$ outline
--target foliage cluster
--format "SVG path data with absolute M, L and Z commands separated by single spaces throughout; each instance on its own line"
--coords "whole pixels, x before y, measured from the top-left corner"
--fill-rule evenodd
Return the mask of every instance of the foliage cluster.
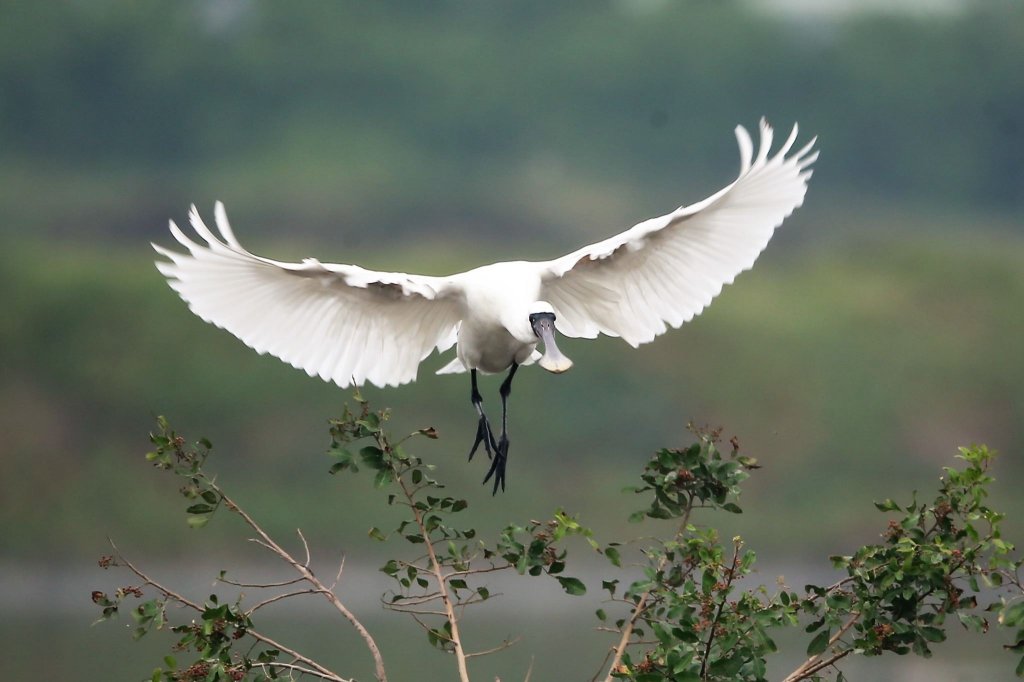
M 993 453 L 983 447 L 961 448 L 961 467 L 946 467 L 936 495 L 929 501 L 875 503 L 880 512 L 895 513 L 878 544 L 866 545 L 850 555 L 830 558 L 845 575 L 829 586 L 807 585 L 801 590 L 750 585 L 755 556 L 738 536 L 724 543 L 712 527 L 698 524 L 694 516 L 711 512 L 742 513 L 737 501 L 741 484 L 759 464 L 741 453 L 735 438 L 722 450 L 720 432 L 694 428 L 696 442 L 687 448 L 658 450 L 644 468 L 639 485 L 628 490 L 646 503 L 631 519 L 671 523 L 671 535 L 603 544 L 577 519 L 559 509 L 550 520 L 508 525 L 491 544 L 460 520 L 468 502 L 446 494 L 429 465 L 406 449 L 411 437 L 436 438 L 434 429 L 422 429 L 396 441 L 384 428 L 390 412 L 374 411 L 357 394 L 357 408 L 331 423 L 331 473 L 373 471 L 372 485 L 386 493 L 387 504 L 404 509 L 406 517 L 390 533 L 371 527 L 369 534 L 383 542 L 399 538 L 408 549 L 400 558 L 389 559 L 381 570 L 395 581 L 395 588 L 381 599 L 386 608 L 408 614 L 421 625 L 431 646 L 454 657 L 461 681 L 470 680 L 468 660 L 505 649 L 513 640 L 479 652 L 466 649 L 465 608 L 492 600 L 486 576 L 500 570 L 554 578 L 568 595 L 581 595 L 588 589 L 580 579 L 566 575 L 569 537 L 578 536 L 613 565 L 619 577 L 601 582 L 610 599 L 596 613 L 600 627 L 615 639 L 595 678 L 645 681 L 765 681 L 768 657 L 778 650 L 773 634 L 783 628 L 802 627 L 810 636 L 805 659 L 784 681 L 844 679 L 839 663 L 849 655 L 914 654 L 928 657 L 952 624 L 987 633 L 993 621 L 1015 633 L 1010 651 L 1024 654 L 1024 590 L 1013 546 L 1000 535 L 1001 514 L 986 505 Z M 252 539 L 290 566 L 297 578 L 267 584 L 242 584 L 219 574 L 220 581 L 271 594 L 256 603 L 223 601 L 215 594 L 201 604 L 158 583 L 117 552 L 101 559 L 101 567 L 122 566 L 143 582 L 93 594 L 103 620 L 115 617 L 128 600 L 137 638 L 167 628 L 178 637 L 172 649 L 185 663 L 170 654 L 152 676 L 153 682 L 184 680 L 268 680 L 301 676 L 338 681 L 349 679 L 257 630 L 255 613 L 270 604 L 314 593 L 328 600 L 359 633 L 373 659 L 378 681 L 387 680 L 383 659 L 371 634 L 334 593 L 345 563 L 329 586 L 313 573 L 304 536 L 305 561 L 295 558 L 229 497 L 205 468 L 211 445 L 203 439 L 191 447 L 161 418 L 147 460 L 182 479 L 188 524 L 200 528 L 222 508 L 241 517 L 256 536 Z M 199 618 L 177 624 L 171 606 L 191 610 Z M 622 568 L 626 559 L 634 559 L 642 576 Z M 1022 656 L 1016 674 L 1024 675 Z

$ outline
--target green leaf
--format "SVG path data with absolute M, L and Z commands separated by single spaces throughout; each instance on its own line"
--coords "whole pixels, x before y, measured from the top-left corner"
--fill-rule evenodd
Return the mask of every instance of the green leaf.
M 703 574 L 701 582 L 703 595 L 710 595 L 713 591 L 716 580 L 714 575 L 710 571 L 706 570 Z
M 974 614 L 965 613 L 961 612 L 957 612 L 957 617 L 965 627 L 976 632 L 981 632 L 983 633 L 988 631 L 988 623 L 981 617 Z
M 208 514 L 213 512 L 215 508 L 208 504 L 202 503 L 192 505 L 186 509 L 186 513 L 191 514 Z
M 378 489 L 384 487 L 392 481 L 392 470 L 385 468 L 381 468 L 374 477 L 374 487 Z
M 735 677 L 745 662 L 743 658 L 739 656 L 733 656 L 729 658 L 715 660 L 709 667 L 709 672 L 715 675 L 730 679 Z
M 691 671 L 686 671 L 684 672 L 679 672 L 674 675 L 673 679 L 679 682 L 700 682 L 700 677 L 699 673 Z
M 201 515 L 194 515 L 187 517 L 186 521 L 188 526 L 192 528 L 200 528 L 205 526 L 209 521 L 211 517 L 209 514 L 203 514 Z
M 586 594 L 586 587 L 578 578 L 558 576 L 556 578 L 566 593 L 575 596 L 580 596 Z
M 619 552 L 617 548 L 610 546 L 604 549 L 604 554 L 612 564 L 617 567 L 621 567 L 621 561 Z
M 375 446 L 366 446 L 360 450 L 360 457 L 364 463 L 372 468 L 379 469 L 383 468 L 385 465 L 383 459 L 383 453 L 381 449 Z
M 1017 601 L 1003 608 L 998 617 L 998 621 L 1002 626 L 1009 627 L 1016 627 L 1024 624 L 1024 601 Z
M 831 634 L 829 629 L 826 628 L 817 634 L 812 640 L 808 646 L 807 651 L 807 656 L 816 656 L 821 654 L 827 649 Z
M 449 584 L 452 588 L 457 589 L 467 589 L 467 585 L 464 579 L 450 579 Z

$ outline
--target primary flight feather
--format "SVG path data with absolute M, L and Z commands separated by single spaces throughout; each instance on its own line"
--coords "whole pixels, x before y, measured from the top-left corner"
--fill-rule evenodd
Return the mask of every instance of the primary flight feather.
M 296 367 L 342 387 L 368 382 L 383 387 L 414 381 L 420 362 L 435 350 L 444 351 L 457 344 L 456 357 L 437 373 L 471 371 L 472 400 L 480 419 L 471 458 L 481 444 L 493 461 L 484 482 L 494 476 L 494 490 L 504 486 L 508 444 L 504 410 L 517 367 L 535 362 L 551 372 L 563 372 L 573 364 L 556 347 L 555 330 L 569 337 L 618 336 L 634 347 L 694 318 L 740 273 L 750 268 L 777 228 L 803 201 L 815 158 L 814 139 L 792 154 L 798 131 L 796 125 L 782 147 L 772 155 L 773 129 L 762 119 L 756 158 L 752 140 L 742 125 L 735 128 L 742 162 L 738 179 L 705 200 L 640 223 L 622 233 L 547 262 L 501 262 L 445 277 L 371 271 L 354 265 L 323 263 L 311 258 L 295 264 L 255 256 L 240 245 L 230 226 L 222 203 L 216 203 L 214 215 L 218 235 L 206 226 L 193 205 L 189 218 L 198 241 L 170 222 L 171 233 L 187 254 L 152 245 L 165 259 L 156 266 L 199 318 L 227 330 L 260 353 L 269 353 Z M 500 390 L 503 408 L 501 437 L 496 440 L 483 410 L 476 374 L 510 371 Z

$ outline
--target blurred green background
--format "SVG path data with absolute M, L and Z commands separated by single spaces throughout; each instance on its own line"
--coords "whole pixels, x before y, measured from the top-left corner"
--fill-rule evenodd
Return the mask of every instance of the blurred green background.
M 89 591 L 131 582 L 95 567 L 111 536 L 129 556 L 202 598 L 219 568 L 241 563 L 261 572 L 275 567 L 245 546 L 241 528 L 226 519 L 197 532 L 186 529 L 175 488 L 142 460 L 153 415 L 164 414 L 188 437 L 212 439 L 221 483 L 276 533 L 302 527 L 326 569 L 344 551 L 353 570 L 342 591 L 381 634 L 394 679 L 451 679 L 452 668 L 401 615 L 382 614 L 375 596 L 387 585 L 374 572 L 386 549 L 364 537 L 388 512 L 366 481 L 328 477 L 326 422 L 351 396 L 246 347 L 192 315 L 153 269 L 149 241 L 171 244 L 166 219 L 184 220 L 190 202 L 209 215 L 214 199 L 224 200 L 240 240 L 257 253 L 442 275 L 496 260 L 554 257 L 705 196 L 732 180 L 739 162 L 732 127 L 767 117 L 782 132 L 798 120 L 804 137 L 817 134 L 821 153 L 804 207 L 788 220 L 760 260 L 695 321 L 636 351 L 615 339 L 563 343 L 577 368 L 558 378 L 532 369 L 518 376 L 511 406 L 509 491 L 493 499 L 479 483 L 487 463 L 464 461 L 475 427 L 466 378 L 432 375 L 447 360 L 431 357 L 412 386 L 363 392 L 375 405 L 395 407 L 395 431 L 435 425 L 442 437 L 420 448 L 485 531 L 567 507 L 608 541 L 639 532 L 624 521 L 636 504 L 622 493 L 653 448 L 687 443 L 687 421 L 722 427 L 765 465 L 747 485 L 741 518 L 700 520 L 743 535 L 760 554 L 763 578 L 829 575 L 825 557 L 875 540 L 886 522 L 871 500 L 930 490 L 959 445 L 982 441 L 1001 451 L 994 507 L 1011 512 L 1008 531 L 1021 537 L 1024 412 L 1024 5 L 1010 0 L 905 2 L 866 12 L 841 2 L 616 0 L 608 2 L 272 2 L 268 0 L 20 2 L 0 1 L 0 337 L 0 609 L 8 679 L 142 679 L 159 660 L 162 642 L 131 643 L 122 622 L 93 627 Z M 478 649 L 522 631 L 522 645 L 476 664 L 481 678 L 521 679 L 535 653 L 534 680 L 591 678 L 609 641 L 591 633 L 593 603 L 563 607 L 556 588 L 511 582 L 505 599 L 474 613 Z M 1013 666 L 993 640 L 959 642 L 935 661 L 869 661 L 853 668 L 869 679 L 1009 680 Z M 344 628 L 311 610 L 303 626 L 285 609 L 278 627 L 323 652 L 343 672 L 368 676 L 368 656 L 336 659 L 350 642 Z M 595 601 L 607 568 L 583 565 Z M 495 406 L 498 380 L 489 379 L 484 398 Z

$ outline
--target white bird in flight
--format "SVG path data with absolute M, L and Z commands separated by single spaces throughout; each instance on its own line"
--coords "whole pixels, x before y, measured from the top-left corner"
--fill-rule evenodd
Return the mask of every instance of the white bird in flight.
M 751 268 L 777 228 L 803 201 L 817 151 L 811 152 L 815 140 L 790 155 L 798 130 L 796 125 L 782 147 L 770 157 L 773 130 L 762 118 L 756 158 L 750 134 L 740 125 L 735 130 L 742 161 L 737 179 L 708 198 L 638 224 L 626 231 L 553 260 L 500 262 L 444 277 L 367 270 L 355 265 L 324 263 L 310 257 L 297 264 L 259 257 L 244 249 L 235 237 L 220 201 L 215 206 L 216 235 L 204 224 L 194 205 L 188 217 L 202 243 L 189 237 L 171 220 L 170 231 L 188 254 L 152 245 L 166 260 L 155 265 L 198 317 L 230 332 L 261 354 L 269 353 L 302 370 L 344 388 L 369 382 L 383 388 L 414 381 L 419 364 L 436 349 L 441 353 L 456 344 L 456 357 L 436 373 L 470 372 L 472 402 L 478 414 L 478 428 L 470 460 L 481 444 L 492 461 L 483 483 L 494 477 L 493 492 L 504 487 L 508 452 L 507 401 L 518 366 L 536 363 L 553 374 L 567 371 L 573 364 L 556 346 L 555 330 L 569 337 L 595 338 L 599 333 L 621 338 L 634 348 L 694 318 L 740 273 Z M 483 410 L 476 373 L 498 373 L 509 370 L 499 390 L 502 403 L 502 429 L 497 440 Z

